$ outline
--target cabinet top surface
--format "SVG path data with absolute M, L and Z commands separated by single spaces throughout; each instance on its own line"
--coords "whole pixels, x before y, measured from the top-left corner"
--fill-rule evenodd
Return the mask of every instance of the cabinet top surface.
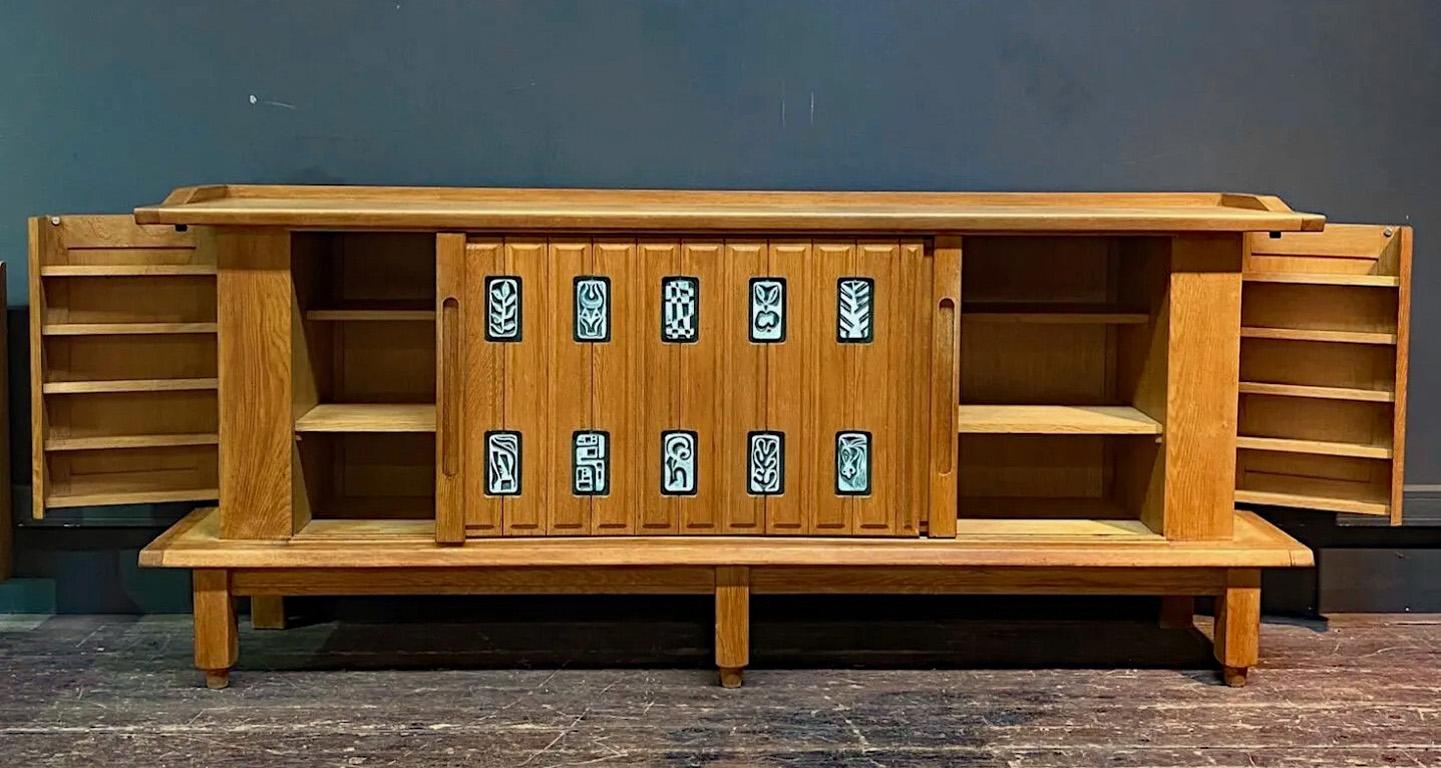
M 178 188 L 159 204 L 136 208 L 135 219 L 142 224 L 289 227 L 293 228 L 644 231 L 649 230 L 939 233 L 944 232 L 1023 232 L 1124 233 L 1286 231 L 1314 231 L 1324 228 L 1324 216 L 1293 211 L 1277 197 L 1226 193 L 1023 193 L 629 190 L 323 186 L 215 185 Z

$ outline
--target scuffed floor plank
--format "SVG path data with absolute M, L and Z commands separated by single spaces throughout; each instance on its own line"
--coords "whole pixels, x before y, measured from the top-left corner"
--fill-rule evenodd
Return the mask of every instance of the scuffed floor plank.
M 323 622 L 276 632 L 243 631 L 241 659 L 229 691 L 206 691 L 191 667 L 188 617 L 59 617 L 13 625 L 0 635 L 0 765 L 214 766 L 556 766 L 560 765 L 881 766 L 1296 766 L 1441 765 L 1441 623 L 1426 617 L 1349 617 L 1331 624 L 1277 620 L 1263 625 L 1263 663 L 1243 690 L 1219 686 L 1200 630 L 1161 630 L 1151 621 L 850 620 L 772 617 L 762 608 L 754 631 L 753 667 L 740 691 L 713 686 L 705 611 L 664 622 L 581 617 L 562 620 L 476 622 L 463 624 Z

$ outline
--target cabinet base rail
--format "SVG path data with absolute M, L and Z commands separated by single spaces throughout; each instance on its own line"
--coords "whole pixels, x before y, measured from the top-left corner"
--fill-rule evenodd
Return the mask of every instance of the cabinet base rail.
M 238 655 L 235 598 L 250 597 L 255 627 L 283 627 L 285 596 L 497 594 L 710 594 L 715 600 L 715 662 L 720 685 L 737 688 L 749 663 L 749 610 L 751 594 L 936 594 L 1129 595 L 1164 597 L 1159 619 L 1164 626 L 1190 626 L 1195 596 L 1216 597 L 1214 649 L 1224 683 L 1241 686 L 1258 657 L 1261 567 L 1311 566 L 1312 552 L 1258 517 L 1238 511 L 1236 538 L 1222 541 L 1122 543 L 1033 540 L 916 540 L 908 544 L 887 540 L 870 549 L 854 540 L 791 539 L 780 549 L 768 549 L 768 543 L 675 537 L 667 545 L 630 543 L 619 558 L 613 540 L 578 539 L 557 544 L 523 539 L 477 547 L 444 547 L 424 539 L 385 540 L 261 541 L 217 538 L 214 509 L 199 510 L 175 525 L 141 553 L 141 565 L 190 569 L 193 575 L 196 662 L 210 688 L 225 688 Z M 544 563 L 516 564 L 517 555 L 547 554 Z

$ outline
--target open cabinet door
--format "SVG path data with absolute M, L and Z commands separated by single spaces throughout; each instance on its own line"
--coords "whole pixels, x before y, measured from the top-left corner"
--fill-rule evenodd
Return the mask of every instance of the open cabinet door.
M 1244 272 L 1237 450 L 1236 502 L 1389 517 L 1393 525 L 1401 521 L 1412 229 L 1402 226 L 1328 224 L 1323 232 L 1248 235 Z
M 29 223 L 29 268 L 34 518 L 43 517 L 46 509 L 113 504 L 204 501 L 217 499 L 217 435 L 216 264 L 200 262 L 191 234 L 168 226 L 140 226 L 129 215 L 32 218 Z

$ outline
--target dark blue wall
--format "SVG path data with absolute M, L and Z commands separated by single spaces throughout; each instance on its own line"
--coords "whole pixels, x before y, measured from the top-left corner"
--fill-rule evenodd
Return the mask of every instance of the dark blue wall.
M 1441 2 L 1116 1 L 996 2 L 416 2 L 69 2 L 9 0 L 0 9 L 0 250 L 9 264 L 11 306 L 25 303 L 24 216 L 45 212 L 117 212 L 160 199 L 173 186 L 207 182 L 306 182 L 396 184 L 986 190 L 1230 190 L 1278 193 L 1296 208 L 1322 212 L 1337 220 L 1417 225 L 1409 483 L 1441 485 L 1441 397 L 1441 348 L 1430 332 L 1441 318 L 1441 274 L 1430 259 L 1431 234 L 1441 223 Z M 25 478 L 24 442 L 16 446 L 16 477 Z

